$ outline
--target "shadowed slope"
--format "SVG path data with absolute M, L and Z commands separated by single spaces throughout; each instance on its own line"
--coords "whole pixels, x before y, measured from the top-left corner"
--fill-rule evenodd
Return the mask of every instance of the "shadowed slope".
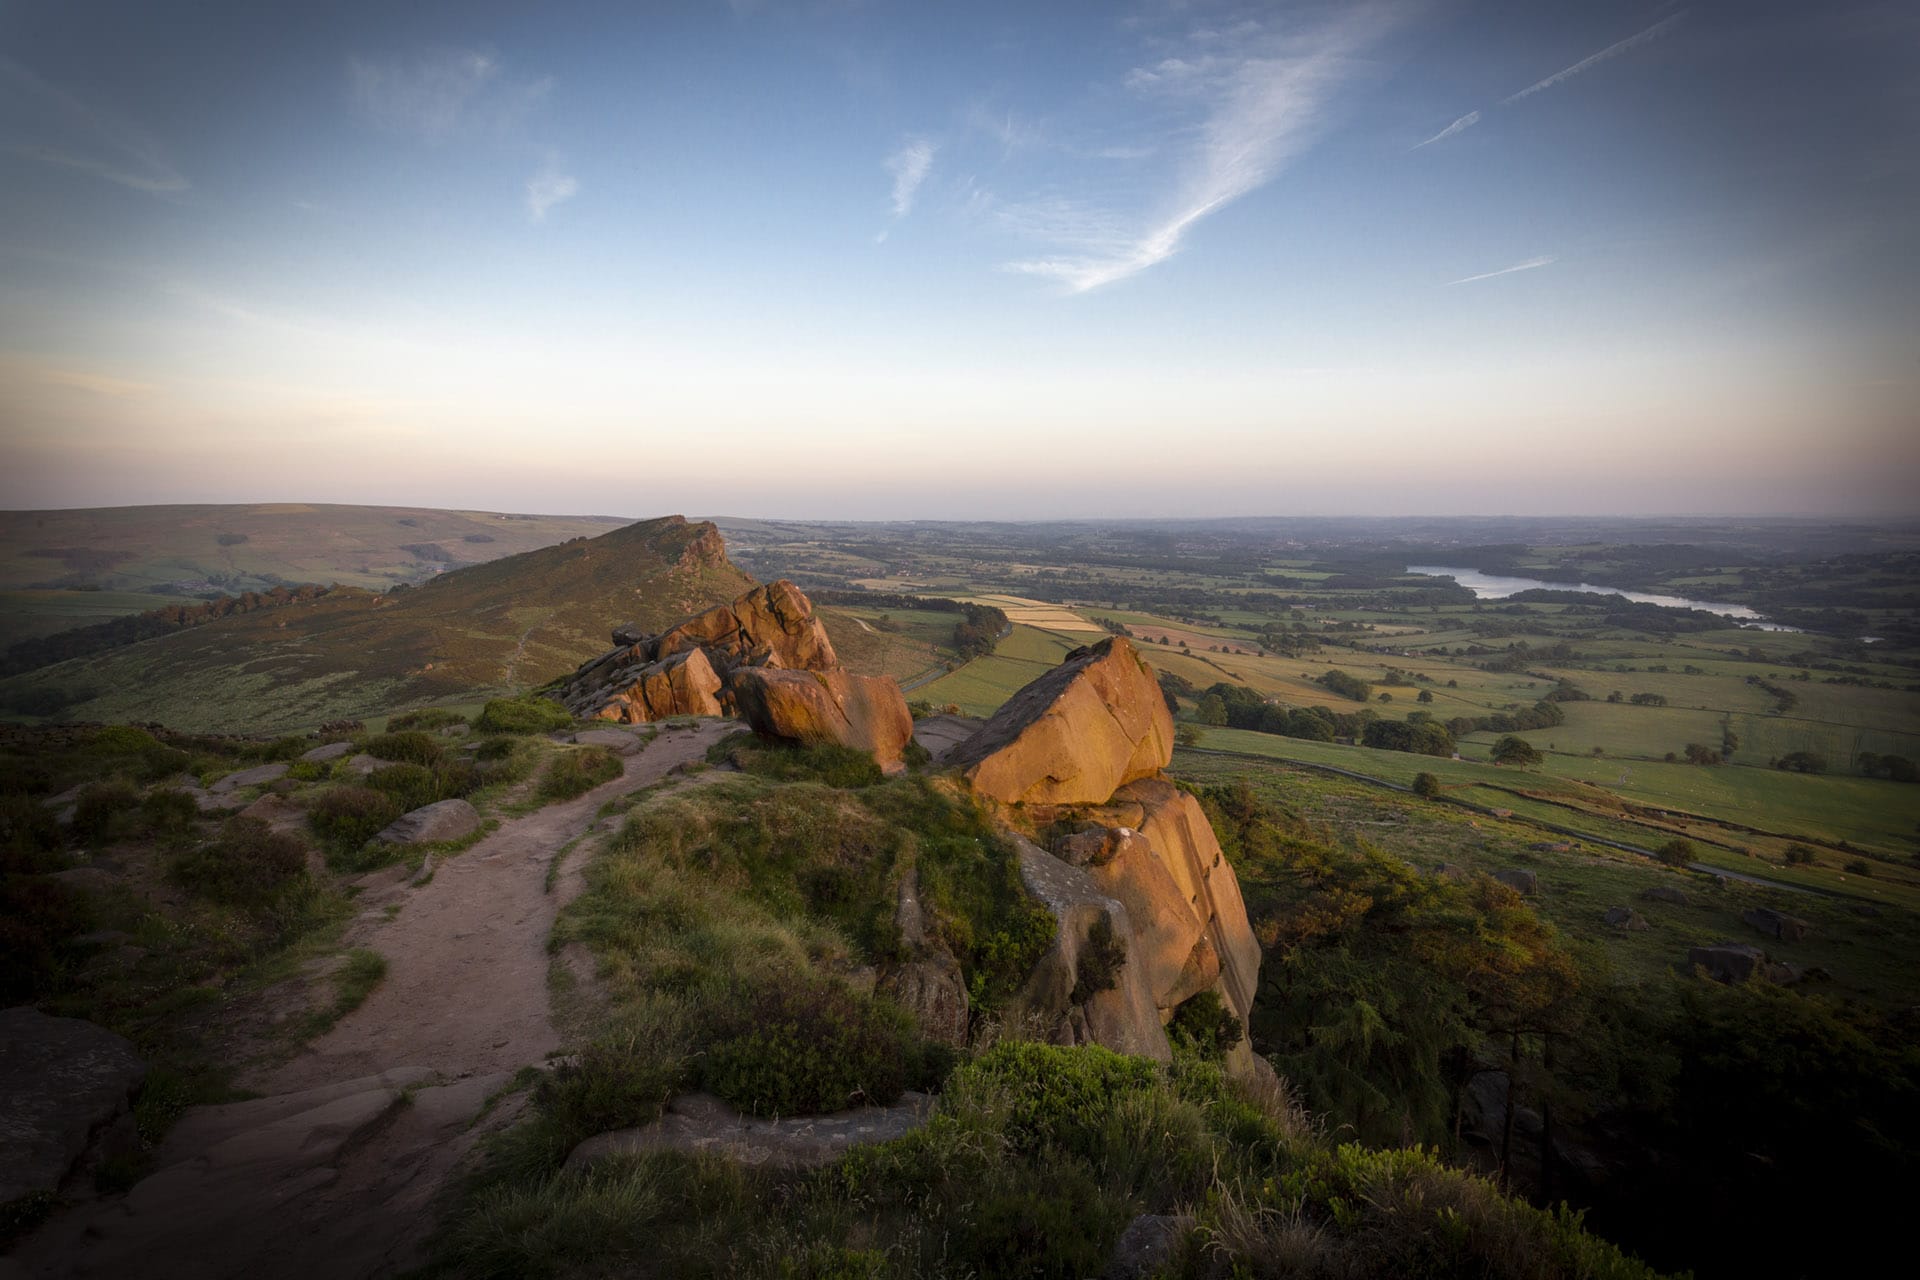
M 381 595 L 358 590 L 340 590 L 318 600 L 222 621 L 79 661 L 60 664 L 0 684 L 0 699 L 18 708 L 30 696 L 65 699 L 59 716 L 72 720 L 158 720 L 182 728 L 259 731 L 299 727 L 325 720 L 541 683 L 605 648 L 610 625 L 628 620 L 658 628 L 746 591 L 753 581 L 727 559 L 715 527 L 672 515 L 445 574 L 422 586 Z

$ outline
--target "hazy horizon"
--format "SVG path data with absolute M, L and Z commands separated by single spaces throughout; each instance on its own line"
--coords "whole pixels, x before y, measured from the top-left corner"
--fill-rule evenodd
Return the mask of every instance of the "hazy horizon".
M 1275 515 L 1902 518 L 1920 512 L 1920 129 L 1920 13 L 1900 3 L 1497 6 L 1486 3 L 986 5 L 948 11 L 890 3 L 585 5 L 260 6 L 231 2 L 180 15 L 129 2 L 10 6 L 0 17 L 0 500 L 6 509 L 292 501 L 555 512 L 728 510 L 766 519 L 1108 519 Z

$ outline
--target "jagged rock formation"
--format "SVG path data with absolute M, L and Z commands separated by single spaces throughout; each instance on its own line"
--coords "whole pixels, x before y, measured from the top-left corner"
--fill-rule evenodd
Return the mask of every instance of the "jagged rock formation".
M 975 792 L 1007 804 L 1101 804 L 1126 782 L 1154 775 L 1170 761 L 1174 737 L 1172 719 L 1150 669 L 1126 639 L 1117 637 L 1071 652 L 1061 665 L 1016 693 L 972 738 L 956 747 L 947 759 L 960 766 Z
M 1024 809 L 1008 818 L 1069 829 L 1050 852 L 1016 834 L 1023 883 L 1058 922 L 1055 941 L 1014 1003 L 1013 1016 L 1060 1043 L 1089 1042 L 1164 1060 L 1171 1055 L 1164 1027 L 1182 1003 L 1205 991 L 1215 991 L 1245 1029 L 1255 996 L 1261 959 L 1237 881 L 1197 800 L 1156 775 L 1171 758 L 1172 723 L 1153 672 L 1124 638 L 1115 638 L 1071 653 L 1061 665 L 1020 691 L 987 724 L 950 754 L 978 795 Z M 1228 1059 L 1235 1072 L 1259 1071 L 1245 1037 Z
M 824 627 L 814 615 L 809 600 L 790 582 L 781 580 L 751 590 L 730 604 L 719 606 L 682 621 L 656 635 L 647 635 L 630 623 L 614 628 L 613 637 L 619 647 L 582 666 L 558 693 L 559 700 L 578 717 L 639 723 L 682 715 L 716 715 L 725 713 L 727 679 L 736 669 L 757 667 L 820 672 L 837 671 L 837 659 Z
M 678 716 L 716 716 L 737 712 L 757 734 L 804 744 L 838 744 L 870 754 L 890 773 L 903 769 L 903 754 L 913 735 L 913 722 L 897 685 L 890 678 L 853 675 L 840 668 L 832 644 L 806 596 L 790 582 L 782 580 L 756 588 L 733 602 L 686 619 L 656 635 L 643 634 L 631 623 L 614 628 L 613 637 L 622 646 L 581 667 L 559 692 L 559 698 L 575 716 L 638 724 Z
M 729 688 L 740 715 L 757 734 L 807 744 L 838 744 L 870 754 L 889 773 L 903 769 L 903 751 L 913 735 L 913 721 L 897 685 L 891 678 L 858 676 L 838 669 L 824 672 L 747 666 L 734 672 Z

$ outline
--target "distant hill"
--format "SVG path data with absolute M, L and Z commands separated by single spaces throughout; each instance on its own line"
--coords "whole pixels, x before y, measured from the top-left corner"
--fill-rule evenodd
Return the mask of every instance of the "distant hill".
M 292 729 L 324 721 L 539 684 L 607 648 L 609 627 L 624 621 L 656 628 L 747 591 L 754 580 L 730 562 L 716 527 L 673 515 L 451 571 L 420 585 L 379 592 L 358 588 L 217 621 L 0 682 L 0 709 L 12 715 L 53 715 L 62 720 L 157 720 L 179 728 L 252 732 Z
M 617 517 L 529 515 L 423 508 L 283 503 L 246 505 L 152 506 L 0 512 L 0 644 L 220 593 L 233 594 L 291 583 L 342 584 L 380 590 L 582 536 L 595 536 L 627 522 Z

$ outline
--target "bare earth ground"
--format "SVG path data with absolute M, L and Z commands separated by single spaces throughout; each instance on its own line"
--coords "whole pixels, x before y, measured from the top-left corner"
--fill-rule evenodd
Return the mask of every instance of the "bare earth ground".
M 363 1004 L 294 1059 L 246 1081 L 263 1098 L 190 1111 L 161 1146 L 155 1171 L 124 1196 L 77 1205 L 53 1219 L 0 1266 L 0 1276 L 189 1278 L 203 1280 L 384 1276 L 417 1265 L 434 1222 L 434 1201 L 477 1141 L 512 1113 L 511 1106 L 482 1111 L 519 1068 L 540 1063 L 562 1046 L 549 1005 L 547 940 L 557 912 L 580 888 L 586 851 L 570 856 L 552 893 L 545 888 L 549 866 L 557 852 L 588 829 L 605 801 L 659 781 L 677 766 L 702 759 L 709 744 L 738 725 L 713 720 L 690 729 L 668 730 L 625 761 L 624 775 L 580 797 L 508 822 L 467 851 L 443 863 L 424 887 L 396 887 L 386 900 L 404 903 L 391 919 L 377 898 L 349 930 L 346 945 L 373 948 L 388 960 L 388 975 Z

